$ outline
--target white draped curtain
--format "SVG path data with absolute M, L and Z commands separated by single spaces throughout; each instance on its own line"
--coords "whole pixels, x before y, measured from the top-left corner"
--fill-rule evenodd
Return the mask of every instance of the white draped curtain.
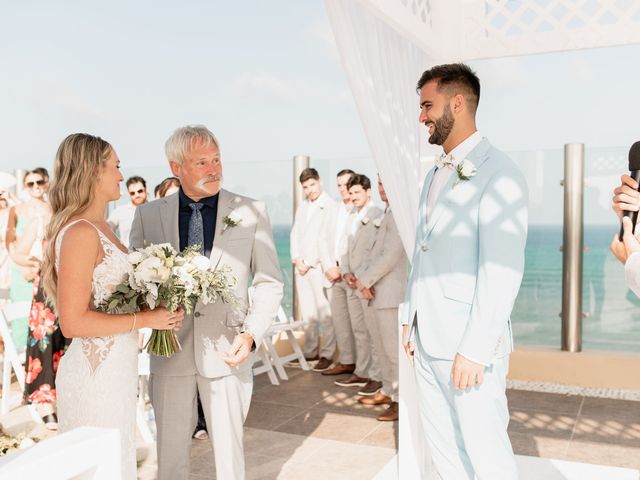
M 357 1 L 326 0 L 327 9 L 340 54 L 374 160 L 383 183 L 407 254 L 411 255 L 415 238 L 421 169 L 419 135 L 426 135 L 418 122 L 419 102 L 415 87 L 420 75 L 431 63 L 424 52 L 379 18 L 373 11 Z M 417 399 L 414 375 L 405 355 L 400 354 L 400 387 L 399 478 L 429 478 L 430 457 L 419 428 Z

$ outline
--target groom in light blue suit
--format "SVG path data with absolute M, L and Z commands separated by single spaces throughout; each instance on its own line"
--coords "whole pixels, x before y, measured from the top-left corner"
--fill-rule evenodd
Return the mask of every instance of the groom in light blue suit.
M 421 196 L 416 240 L 408 286 L 400 314 L 406 350 L 415 367 L 422 424 L 431 449 L 433 461 L 443 480 L 472 479 L 517 479 L 516 465 L 507 431 L 509 417 L 506 395 L 506 378 L 510 353 L 513 347 L 510 316 L 522 279 L 527 228 L 527 190 L 524 178 L 517 166 L 503 153 L 496 149 L 476 131 L 475 119 L 480 93 L 480 81 L 468 66 L 461 64 L 440 65 L 424 72 L 417 85 L 420 96 L 420 122 L 427 126 L 430 144 L 442 145 L 445 153 L 426 177 Z

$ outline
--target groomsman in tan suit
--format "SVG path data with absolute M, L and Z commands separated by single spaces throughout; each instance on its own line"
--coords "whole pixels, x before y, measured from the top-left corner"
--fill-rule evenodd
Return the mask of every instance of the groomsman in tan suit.
M 322 375 L 338 375 L 353 374 L 356 367 L 355 341 L 349 316 L 347 297 L 348 288 L 342 278 L 342 273 L 340 263 L 346 253 L 348 232 L 347 227 L 348 220 L 353 208 L 347 185 L 349 180 L 356 173 L 349 169 L 344 169 L 337 173 L 337 187 L 342 201 L 334 205 L 333 209 L 327 217 L 327 222 L 322 232 L 319 245 L 325 290 L 330 303 L 333 323 L 339 355 L 336 364 L 331 368 L 322 372 Z
M 381 199 L 386 206 L 383 216 L 375 219 L 373 223 L 376 233 L 373 245 L 368 256 L 369 260 L 359 268 L 355 270 L 356 286 L 365 299 L 371 300 L 375 320 L 372 324 L 372 339 L 381 361 L 383 388 L 373 396 L 359 398 L 360 403 L 368 405 L 376 405 L 389 404 L 388 410 L 376 418 L 381 421 L 394 421 L 398 419 L 398 344 L 399 340 L 398 315 L 398 306 L 402 302 L 407 282 L 408 260 L 392 214 L 383 184 L 379 178 L 378 189 Z
M 336 207 L 335 202 L 324 192 L 318 172 L 313 168 L 307 168 L 301 172 L 299 179 L 306 199 L 297 209 L 290 237 L 290 253 L 294 269 L 296 291 L 302 319 L 305 323 L 304 355 L 307 360 L 318 360 L 313 371 L 325 371 L 331 366 L 336 348 L 336 341 L 329 303 L 324 291 L 319 249 L 319 240 L 321 232 L 326 227 L 327 219 Z
M 270 224 L 264 203 L 221 189 L 222 169 L 218 143 L 213 134 L 203 125 L 181 127 L 166 141 L 165 150 L 173 174 L 180 179 L 181 189 L 176 193 L 140 206 L 136 210 L 130 237 L 130 248 L 138 248 L 151 244 L 170 243 L 179 251 L 190 245 L 199 245 L 204 255 L 209 256 L 212 268 L 228 266 L 237 280 L 234 290 L 241 306 L 236 306 L 219 301 L 208 305 L 197 303 L 192 314 L 185 317 L 178 336 L 183 349 L 169 358 L 151 356 L 150 394 L 156 417 L 159 480 L 189 480 L 191 439 L 197 420 L 196 395 L 199 391 L 215 455 L 216 478 L 223 480 L 241 480 L 245 478 L 245 466 L 243 449 L 243 427 L 250 405 L 253 383 L 251 351 L 260 343 L 277 313 L 283 294 L 283 285 Z M 252 302 L 249 308 L 248 289 L 251 278 Z
M 368 261 L 376 232 L 373 221 L 382 215 L 382 211 L 371 202 L 371 184 L 369 178 L 364 175 L 356 174 L 349 180 L 348 187 L 350 196 L 355 209 L 349 217 L 347 253 L 343 257 L 340 267 L 344 270 L 343 278 L 349 288 L 347 294 L 349 315 L 355 339 L 356 353 L 356 370 L 349 379 L 335 381 L 337 385 L 348 387 L 353 386 L 361 387 L 357 394 L 366 396 L 375 395 L 383 385 L 381 381 L 382 375 L 376 346 L 372 341 L 373 335 L 372 326 L 375 321 L 373 310 L 369 303 L 356 288 L 356 277 L 352 274 Z

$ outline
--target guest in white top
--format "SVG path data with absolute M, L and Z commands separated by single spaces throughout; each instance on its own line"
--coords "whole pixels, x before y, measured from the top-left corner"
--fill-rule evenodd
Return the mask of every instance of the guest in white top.
M 128 179 L 126 183 L 127 188 L 130 198 L 130 202 L 116 207 L 109 216 L 107 221 L 114 231 L 117 231 L 120 240 L 125 246 L 129 247 L 129 237 L 135 213 L 137 207 L 147 202 L 147 191 L 146 182 L 141 176 L 133 176 Z
M 636 228 L 634 234 L 631 219 L 627 217 L 622 217 L 623 212 L 637 212 L 640 207 L 640 192 L 638 192 L 638 183 L 628 175 L 622 175 L 621 183 L 614 191 L 613 203 L 612 207 L 618 216 L 622 218 L 624 228 L 623 240 L 620 241 L 618 233 L 615 234 L 610 247 L 613 253 L 619 261 L 625 265 L 625 276 L 627 285 L 636 295 L 640 296 L 640 255 L 637 255 L 640 251 L 639 231 Z

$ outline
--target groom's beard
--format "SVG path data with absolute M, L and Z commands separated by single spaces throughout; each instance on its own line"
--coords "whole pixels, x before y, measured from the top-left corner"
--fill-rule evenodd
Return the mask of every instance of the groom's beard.
M 433 133 L 428 140 L 430 144 L 443 145 L 450 134 L 454 126 L 455 120 L 449 105 L 444 108 L 442 116 L 438 119 L 433 121 L 434 129 Z

